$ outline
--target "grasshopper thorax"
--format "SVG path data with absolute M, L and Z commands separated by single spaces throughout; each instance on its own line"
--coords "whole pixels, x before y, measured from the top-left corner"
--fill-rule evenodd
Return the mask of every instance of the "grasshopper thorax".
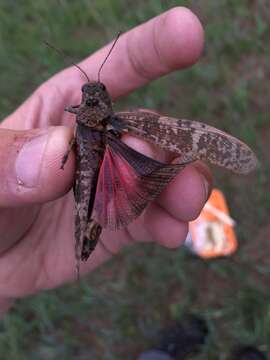
M 88 82 L 83 85 L 81 89 L 82 91 L 82 98 L 81 103 L 76 110 L 77 116 L 77 122 L 84 125 L 91 127 L 99 127 L 103 123 L 105 119 L 112 115 L 112 103 L 109 95 L 104 84 L 100 82 Z

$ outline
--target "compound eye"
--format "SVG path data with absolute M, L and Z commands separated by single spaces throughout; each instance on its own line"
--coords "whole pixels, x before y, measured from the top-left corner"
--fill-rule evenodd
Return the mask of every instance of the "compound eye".
M 102 83 L 100 83 L 100 86 L 103 91 L 107 90 L 106 89 L 105 85 Z
M 91 90 L 91 85 L 87 83 L 86 83 L 82 86 L 81 90 L 83 93 L 88 92 L 89 92 L 90 88 Z
M 99 104 L 99 100 L 94 98 L 95 99 L 88 98 L 85 103 L 86 103 L 86 105 L 90 107 L 94 107 L 98 105 Z

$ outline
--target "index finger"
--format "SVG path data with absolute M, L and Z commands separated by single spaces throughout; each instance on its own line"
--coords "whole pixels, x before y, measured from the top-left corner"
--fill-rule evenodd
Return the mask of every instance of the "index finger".
M 152 80 L 176 70 L 189 66 L 196 62 L 200 55 L 203 48 L 204 36 L 202 27 L 197 17 L 189 9 L 182 7 L 176 7 L 123 34 L 119 39 L 111 55 L 102 70 L 101 81 L 105 83 L 112 98 L 122 96 Z M 81 95 L 81 86 L 86 80 L 84 75 L 73 65 L 54 76 L 42 85 L 37 91 L 3 122 L 1 126 L 14 129 L 26 129 L 66 123 L 71 124 L 69 113 L 63 119 L 63 108 L 68 105 L 79 103 Z M 84 60 L 79 64 L 91 80 L 97 80 L 98 70 L 112 45 L 110 43 Z
M 204 40 L 204 35 L 202 27 L 198 19 L 189 9 L 182 7 L 176 7 L 125 33 L 120 37 L 113 51 L 102 70 L 101 77 L 101 81 L 105 83 L 109 91 L 110 95 L 114 98 L 124 95 L 154 79 L 171 72 L 191 65 L 196 62 L 200 55 L 203 48 Z M 91 80 L 96 81 L 99 68 L 106 56 L 112 44 L 110 43 L 80 63 L 81 66 Z M 70 67 L 54 77 L 50 81 L 57 81 L 60 87 L 77 89 L 85 80 L 84 76 L 74 67 Z M 65 81 L 60 81 L 61 77 L 65 77 Z

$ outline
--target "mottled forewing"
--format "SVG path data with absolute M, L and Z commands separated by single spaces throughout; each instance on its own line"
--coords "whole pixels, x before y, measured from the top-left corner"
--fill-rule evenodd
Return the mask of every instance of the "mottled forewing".
M 102 227 L 112 230 L 118 229 L 126 226 L 140 215 L 150 201 L 154 199 L 171 180 L 186 164 L 167 165 L 143 155 L 129 147 L 119 139 L 110 135 L 107 140 L 107 144 L 105 153 L 99 175 L 96 195 L 94 208 L 93 217 Z
M 180 156 L 180 161 L 185 161 L 199 159 L 207 161 L 211 163 L 228 169 L 238 173 L 246 174 L 253 170 L 257 165 L 257 160 L 252 150 L 245 144 L 236 138 L 220 130 L 208 125 L 199 122 L 162 116 L 154 112 L 145 110 L 139 110 L 132 112 L 120 112 L 116 114 L 118 119 L 125 124 L 131 133 L 150 141 Z
M 77 165 L 74 188 L 75 206 L 75 229 L 76 251 L 76 257 L 78 261 L 81 257 L 82 249 L 82 245 L 88 235 L 88 224 L 93 208 L 99 170 L 103 155 L 102 148 L 104 148 L 100 132 L 92 130 L 88 127 L 78 124 L 76 131 L 76 154 L 77 158 L 76 167 Z

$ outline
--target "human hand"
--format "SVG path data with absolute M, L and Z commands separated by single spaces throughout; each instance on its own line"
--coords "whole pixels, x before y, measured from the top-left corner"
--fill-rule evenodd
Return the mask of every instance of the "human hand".
M 74 180 L 75 162 L 74 153 L 70 156 L 64 170 L 60 170 L 61 159 L 73 134 L 74 117 L 62 110 L 68 105 L 79 103 L 81 94 L 80 89 L 85 80 L 74 66 L 57 74 L 38 88 L 33 95 L 2 123 L 0 129 L 0 229 L 1 237 L 0 252 L 0 305 L 3 314 L 13 299 L 53 287 L 75 278 L 74 239 L 74 201 L 71 187 Z M 102 72 L 102 79 L 113 99 L 124 95 L 158 77 L 173 71 L 193 64 L 198 58 L 203 47 L 203 30 L 197 18 L 188 9 L 177 7 L 122 35 Z M 211 176 L 206 166 L 199 162 L 185 168 L 139 218 L 124 230 L 115 232 L 103 231 L 100 241 L 88 262 L 81 264 L 81 273 L 87 273 L 100 265 L 123 247 L 134 241 L 141 242 L 153 241 L 171 248 L 179 246 L 186 238 L 189 221 L 197 217 L 208 197 L 211 186 Z M 80 64 L 91 79 L 96 79 L 99 67 L 108 52 L 110 44 L 85 60 Z M 126 135 L 123 140 L 138 151 L 161 160 L 164 152 L 141 140 Z

